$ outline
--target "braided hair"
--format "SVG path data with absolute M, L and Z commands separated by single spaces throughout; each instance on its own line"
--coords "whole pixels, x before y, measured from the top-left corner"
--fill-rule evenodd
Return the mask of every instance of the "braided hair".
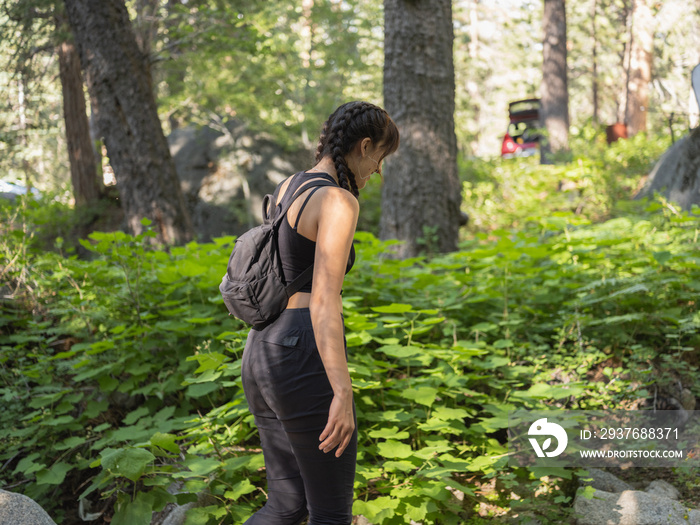
M 355 175 L 347 164 L 345 157 L 359 141 L 367 137 L 371 139 L 373 144 L 386 147 L 382 158 L 397 150 L 399 143 L 399 133 L 397 127 L 385 110 L 371 103 L 360 101 L 354 101 L 342 105 L 335 110 L 324 124 L 322 129 L 316 154 L 316 163 L 326 156 L 331 156 L 335 166 L 340 186 L 358 197 L 359 193 Z

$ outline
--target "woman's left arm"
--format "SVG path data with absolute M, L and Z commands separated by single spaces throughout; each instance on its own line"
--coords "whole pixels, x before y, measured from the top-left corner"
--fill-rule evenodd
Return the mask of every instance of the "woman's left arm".
M 327 423 L 319 438 L 321 442 L 319 448 L 328 453 L 337 447 L 335 455 L 339 457 L 350 442 L 355 426 L 352 387 L 346 359 L 342 310 L 341 292 L 347 263 L 357 222 L 359 207 L 357 200 L 348 192 L 339 188 L 327 188 L 322 194 L 317 233 L 313 284 L 310 302 L 310 313 L 318 349 L 334 394 Z

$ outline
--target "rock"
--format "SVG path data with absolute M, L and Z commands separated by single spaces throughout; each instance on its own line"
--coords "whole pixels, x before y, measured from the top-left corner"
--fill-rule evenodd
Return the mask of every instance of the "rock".
M 672 500 L 678 500 L 680 494 L 678 490 L 666 481 L 660 480 L 655 480 L 650 483 L 646 490 L 647 493 L 657 496 L 662 497 L 668 498 Z
M 659 192 L 669 200 L 680 205 L 683 210 L 690 210 L 694 204 L 700 205 L 700 128 L 694 128 L 689 135 L 679 140 L 667 150 L 651 171 L 643 189 L 634 197 L 638 198 L 653 197 L 655 192 Z
M 238 235 L 262 221 L 262 199 L 266 193 L 271 193 L 279 182 L 298 171 L 312 167 L 312 154 L 307 150 L 287 151 L 264 135 L 253 133 L 239 122 L 232 120 L 212 127 L 205 126 L 198 128 L 190 127 L 175 129 L 168 138 L 170 149 L 198 240 L 207 241 L 214 237 L 225 235 Z
M 700 510 L 687 509 L 678 501 L 679 491 L 666 481 L 656 480 L 649 483 L 645 490 L 632 490 L 632 486 L 610 473 L 599 469 L 589 468 L 588 471 L 593 480 L 583 483 L 596 489 L 591 499 L 584 498 L 580 492 L 575 498 L 574 507 L 577 518 L 576 525 L 700 525 Z
M 202 507 L 211 505 L 215 505 L 219 502 L 209 492 L 202 492 L 197 495 L 197 501 L 186 503 L 182 505 L 174 503 L 169 503 L 161 512 L 153 512 L 150 525 L 184 525 L 187 519 L 187 512 L 192 509 L 198 507 Z M 167 489 L 168 493 L 175 494 L 180 493 L 183 486 L 182 482 L 177 482 Z
M 0 489 L 0 525 L 57 525 L 44 510 L 38 504 L 28 497 L 21 494 L 5 491 Z
M 185 523 L 187 511 L 197 506 L 197 503 L 190 503 L 180 506 L 175 506 L 162 522 L 158 522 L 162 525 L 182 525 Z
M 577 496 L 574 505 L 574 509 L 577 516 L 577 525 L 700 525 L 700 511 L 686 509 L 680 502 L 646 492 L 627 490 L 620 493 L 614 493 L 596 490 L 590 500 L 581 496 Z
M 596 489 L 607 492 L 618 493 L 628 490 L 632 490 L 633 487 L 627 483 L 621 480 L 609 472 L 594 468 L 588 468 L 587 470 L 591 478 L 594 478 L 589 482 L 583 482 L 583 486 L 591 486 Z

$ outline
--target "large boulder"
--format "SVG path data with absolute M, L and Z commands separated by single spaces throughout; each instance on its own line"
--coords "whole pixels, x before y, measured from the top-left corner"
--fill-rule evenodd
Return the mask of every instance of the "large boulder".
M 57 525 L 44 510 L 38 504 L 28 497 L 21 494 L 9 492 L 0 489 L 0 525 Z
M 582 491 L 577 494 L 574 505 L 578 525 L 700 525 L 700 510 L 689 509 L 678 501 L 679 493 L 673 486 L 662 480 L 655 480 L 648 484 L 644 490 L 633 490 L 631 486 L 607 472 L 597 469 L 588 469 L 592 480 L 588 483 L 595 489 L 591 498 L 584 497 Z
M 262 221 L 262 197 L 273 190 L 280 181 L 299 170 L 311 168 L 312 154 L 307 150 L 287 151 L 265 135 L 254 133 L 239 122 L 233 120 L 217 126 L 191 127 L 176 129 L 167 137 L 182 187 L 183 193 L 192 218 L 194 228 L 200 240 L 207 241 L 214 237 L 233 234 L 237 235 Z
M 700 128 L 695 128 L 689 135 L 676 142 L 672 147 L 668 149 L 654 167 L 641 191 L 637 194 L 637 198 L 653 197 L 654 193 L 659 193 L 669 200 L 678 204 L 685 210 L 690 210 L 694 204 L 700 206 Z

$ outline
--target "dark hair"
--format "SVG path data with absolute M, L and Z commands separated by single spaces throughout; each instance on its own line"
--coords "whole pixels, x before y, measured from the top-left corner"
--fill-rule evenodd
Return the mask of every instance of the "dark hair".
M 322 129 L 316 154 L 316 163 L 329 154 L 333 159 L 340 186 L 348 190 L 357 197 L 359 193 L 355 175 L 346 163 L 345 157 L 360 140 L 369 137 L 375 145 L 382 145 L 385 149 L 382 158 L 396 151 L 399 145 L 399 133 L 396 125 L 385 110 L 371 103 L 359 101 L 354 101 L 342 105 L 335 110 L 324 124 Z

